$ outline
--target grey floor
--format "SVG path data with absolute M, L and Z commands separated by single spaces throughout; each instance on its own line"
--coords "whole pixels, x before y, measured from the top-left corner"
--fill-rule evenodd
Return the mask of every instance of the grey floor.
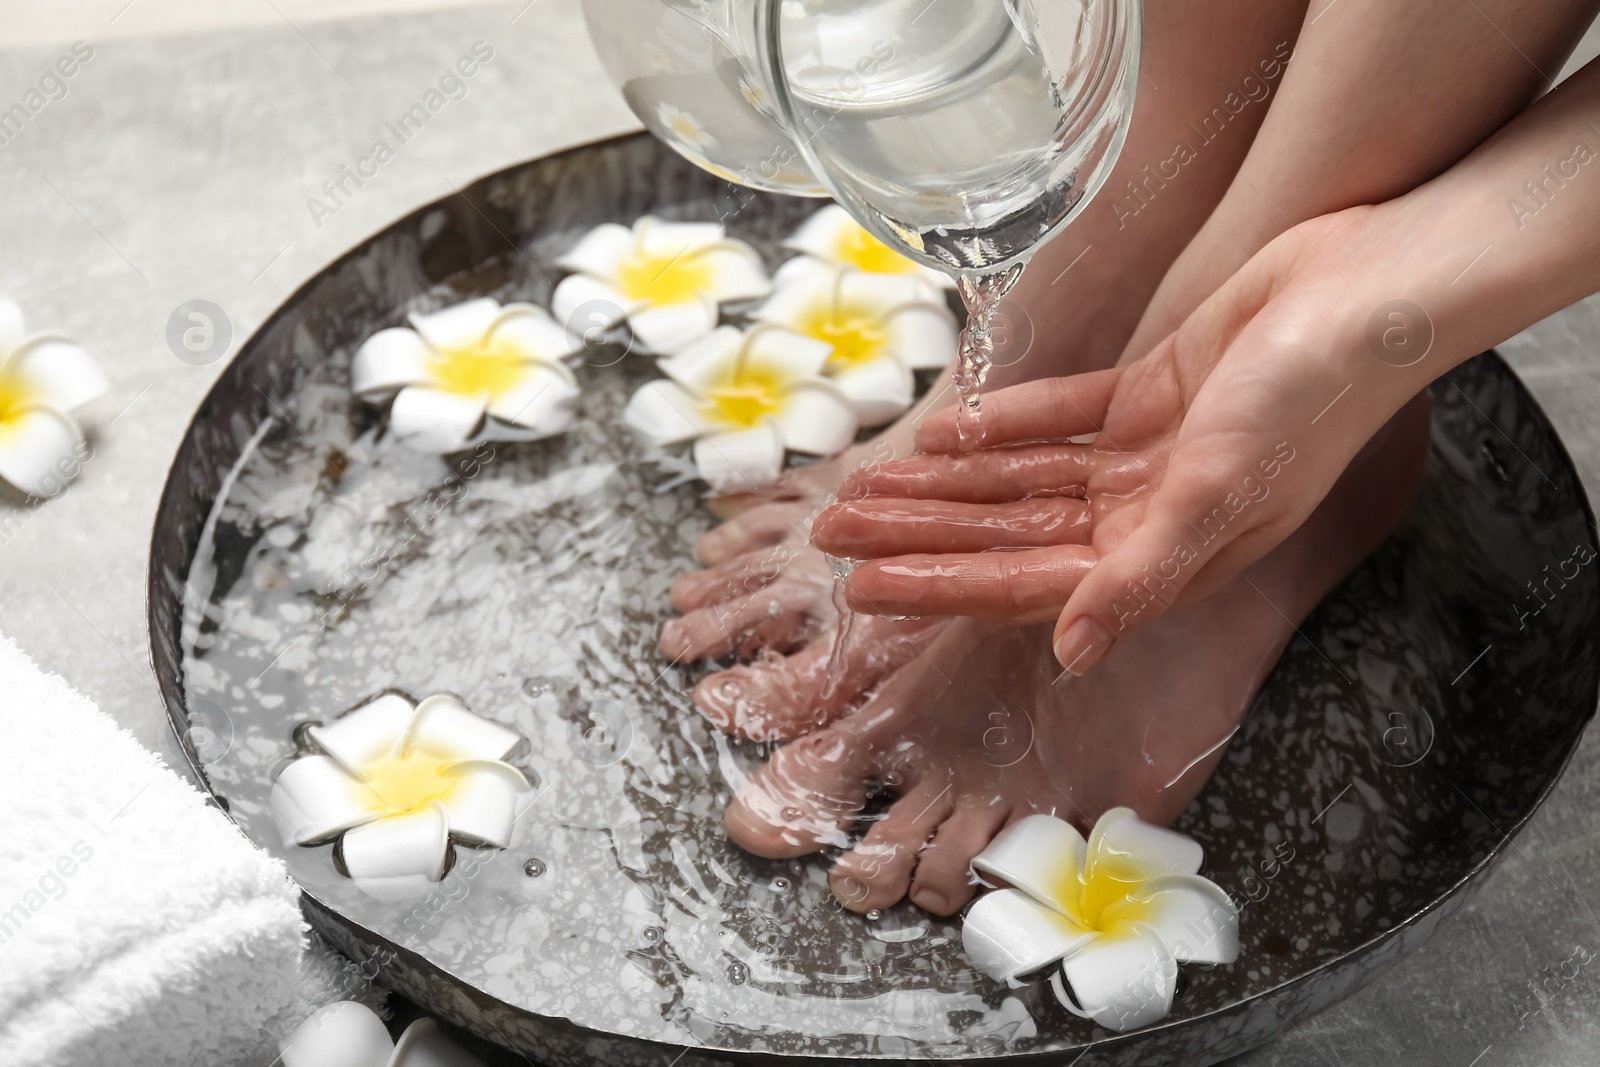
M 421 203 L 515 161 L 636 127 L 598 69 L 573 0 L 519 1 L 445 11 L 141 38 L 120 35 L 93 4 L 75 35 L 94 45 L 94 56 L 15 139 L 0 145 L 0 291 L 21 301 L 35 325 L 64 329 L 87 344 L 112 382 L 112 391 L 85 414 L 95 429 L 95 454 L 78 483 L 0 541 L 0 631 L 84 690 L 150 747 L 166 748 L 164 721 L 146 654 L 143 587 L 149 525 L 171 455 L 221 364 L 194 366 L 175 359 L 164 341 L 168 315 L 185 300 L 208 299 L 226 309 L 237 345 L 292 290 L 336 254 Z M 1368 988 L 1237 1063 L 1252 1067 L 1405 1062 L 1430 1067 L 1574 1067 L 1600 1059 L 1600 981 L 1592 964 L 1570 979 L 1552 980 L 1564 961 L 1600 950 L 1593 881 L 1600 870 L 1600 740 L 1591 734 L 1555 794 L 1475 901 L 1427 946 Z M 1592 494 L 1600 489 L 1600 355 L 1600 301 L 1589 301 L 1540 324 L 1503 347 L 1561 430 Z M 332 217 L 315 222 L 305 204 L 340 168 L 366 154 L 386 121 L 405 111 L 461 55 L 481 39 L 495 56 L 455 100 Z M 67 46 L 0 47 L 0 110 L 17 101 Z

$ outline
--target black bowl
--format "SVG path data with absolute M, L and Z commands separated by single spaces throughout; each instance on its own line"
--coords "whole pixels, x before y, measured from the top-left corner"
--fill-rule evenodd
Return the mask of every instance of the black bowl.
M 718 818 L 731 786 L 761 755 L 714 735 L 688 706 L 689 672 L 658 663 L 653 640 L 669 584 L 708 519 L 692 487 L 662 488 L 667 475 L 642 464 L 617 417 L 629 389 L 654 374 L 647 359 L 601 343 L 587 353 L 585 419 L 562 441 L 501 447 L 481 468 L 407 456 L 381 438 L 382 416 L 351 400 L 346 387 L 351 348 L 407 311 L 481 293 L 547 304 L 556 256 L 592 224 L 654 212 L 670 218 L 718 219 L 766 253 L 816 205 L 733 189 L 638 135 L 515 166 L 402 219 L 307 282 L 244 346 L 200 408 L 173 464 L 155 523 L 148 599 L 154 662 L 173 725 L 201 779 L 251 838 L 288 863 L 315 929 L 426 1010 L 545 1064 L 969 1060 L 1068 1065 L 1092 1045 L 1096 1063 L 1210 1063 L 1254 1046 L 1352 991 L 1417 946 L 1468 897 L 1555 784 L 1596 704 L 1597 582 L 1590 510 L 1570 461 L 1539 407 L 1492 352 L 1461 366 L 1433 387 L 1434 441 L 1425 484 L 1407 523 L 1301 626 L 1215 775 L 1178 824 L 1206 847 L 1207 873 L 1245 905 L 1240 959 L 1232 966 L 1184 968 L 1173 1014 L 1144 1031 L 1114 1036 L 1066 1013 L 1039 987 L 1008 990 L 975 973 L 959 949 L 959 927 L 902 905 L 872 923 L 828 906 L 823 861 L 758 861 L 727 844 Z M 420 902 L 387 905 L 364 896 L 336 871 L 329 849 L 284 848 L 264 812 L 272 767 L 292 752 L 295 724 L 328 717 L 385 687 L 459 691 L 475 709 L 515 723 L 535 741 L 528 768 L 542 783 L 523 841 L 502 854 L 463 851 L 439 891 Z

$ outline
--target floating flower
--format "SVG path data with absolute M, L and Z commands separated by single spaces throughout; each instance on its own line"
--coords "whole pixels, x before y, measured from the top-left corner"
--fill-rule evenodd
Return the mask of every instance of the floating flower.
M 851 402 L 862 425 L 878 426 L 897 417 L 912 405 L 914 386 L 912 370 L 943 368 L 956 354 L 958 331 L 954 317 L 938 291 L 915 274 L 870 274 L 857 268 L 811 261 L 811 266 L 782 275 L 778 290 L 750 316 L 828 344 L 832 350 L 824 370 Z
M 418 1018 L 405 1029 L 398 1043 L 390 1039 L 386 1026 L 371 1009 L 356 1001 L 337 1001 L 318 1009 L 282 1043 L 280 1061 L 284 1067 L 482 1067 L 482 1062 L 445 1036 L 431 1018 Z
M 996 979 L 1009 981 L 1059 962 L 1062 968 L 1050 978 L 1057 995 L 1068 1009 L 1115 1031 L 1149 1025 L 1170 1012 L 1179 961 L 1230 964 L 1238 955 L 1238 910 L 1224 891 L 1196 873 L 1203 857 L 1201 847 L 1189 838 L 1142 822 L 1128 808 L 1115 808 L 1100 817 L 1087 843 L 1070 824 L 1049 815 L 1033 815 L 1005 829 L 972 863 L 974 870 L 1012 886 L 981 896 L 964 917 L 963 945 L 977 967 Z
M 568 430 L 575 420 L 574 404 L 579 391 L 575 375 L 561 360 L 582 348 L 582 342 L 552 320 L 542 308 L 520 302 L 502 306 L 492 298 L 479 298 L 432 313 L 409 315 L 410 327 L 386 328 L 369 337 L 355 353 L 351 370 L 353 391 L 374 403 L 393 395 L 388 428 L 400 441 L 422 452 L 453 453 L 485 440 L 533 440 Z
M 652 446 L 665 446 L 697 438 L 692 454 L 701 476 L 718 492 L 743 491 L 772 483 L 782 471 L 786 450 L 832 456 L 853 442 L 858 423 L 851 405 L 839 388 L 821 375 L 831 351 L 828 344 L 765 324 L 747 332 L 725 325 L 677 355 L 659 362 L 667 378 L 646 383 L 637 390 L 625 408 L 624 420 Z
M 658 354 L 677 353 L 716 328 L 720 303 L 766 296 L 772 289 L 759 255 L 747 243 L 726 238 L 723 227 L 715 223 L 672 223 L 644 215 L 631 228 L 608 222 L 590 231 L 556 264 L 574 273 L 560 281 L 552 297 L 552 309 L 559 322 L 570 322 L 587 304 L 599 309 L 609 327 L 625 319 L 643 348 Z
M 270 799 L 276 824 L 286 844 L 313 846 L 338 839 L 344 870 L 365 892 L 382 899 L 403 899 L 424 893 L 444 876 L 453 840 L 472 847 L 508 847 L 520 797 L 532 787 L 523 773 L 503 760 L 523 741 L 520 733 L 471 713 L 454 695 L 433 695 L 416 704 L 400 694 L 388 692 L 326 725 L 308 728 L 306 736 L 315 751 L 290 763 L 275 780 Z
M 24 493 L 41 497 L 54 495 L 81 464 L 84 437 L 69 412 L 105 393 L 108 384 L 80 345 L 53 333 L 26 334 L 22 310 L 12 301 L 0 296 L 0 477 Z
M 939 270 L 917 263 L 886 244 L 862 226 L 842 207 L 832 203 L 812 215 L 784 242 L 784 246 L 804 254 L 785 263 L 775 275 L 775 281 L 781 285 L 795 272 L 805 270 L 812 265 L 808 260 L 849 266 L 870 274 L 900 275 L 918 278 L 940 289 L 954 288 L 954 279 Z

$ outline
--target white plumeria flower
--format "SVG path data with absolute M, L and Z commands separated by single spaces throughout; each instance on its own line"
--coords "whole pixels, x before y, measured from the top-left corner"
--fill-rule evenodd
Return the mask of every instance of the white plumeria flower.
M 366 340 L 355 354 L 351 370 L 353 391 L 375 403 L 393 395 L 388 428 L 400 441 L 420 451 L 450 454 L 485 440 L 533 440 L 564 431 L 573 426 L 579 389 L 574 374 L 562 361 L 584 346 L 540 308 L 523 302 L 502 306 L 492 298 L 476 298 L 433 313 L 414 313 L 408 316 L 411 326 L 383 329 Z
M 481 1062 L 443 1034 L 432 1018 L 418 1018 L 405 1029 L 398 1042 L 391 1039 L 385 1025 L 371 1009 L 356 1001 L 336 1001 L 315 1011 L 282 1044 L 280 1061 L 283 1067 L 483 1067 Z
M 0 477 L 25 494 L 42 497 L 56 494 L 80 464 L 83 434 L 69 412 L 105 393 L 108 384 L 83 349 L 75 343 L 54 333 L 27 334 L 21 308 L 11 300 L 0 296 Z
M 345 871 L 365 892 L 381 899 L 404 899 L 425 893 L 444 875 L 453 839 L 469 846 L 504 848 L 510 844 L 520 798 L 532 787 L 522 772 L 504 760 L 524 739 L 514 730 L 471 713 L 455 696 L 438 693 L 416 704 L 402 695 L 388 692 L 326 725 L 306 731 L 315 752 L 289 763 L 275 781 L 270 798 L 276 825 L 286 844 L 312 846 L 339 839 Z
M 867 230 L 839 205 L 830 204 L 809 217 L 783 244 L 804 255 L 789 261 L 779 268 L 774 280 L 781 285 L 787 280 L 789 273 L 807 268 L 806 259 L 850 266 L 867 273 L 916 277 L 940 289 L 954 289 L 954 279 L 946 273 L 914 261 L 892 248 Z
M 853 442 L 859 423 L 844 393 L 821 375 L 832 349 L 825 343 L 768 325 L 759 325 L 747 333 L 731 326 L 720 327 L 696 344 L 659 364 L 667 378 L 646 383 L 637 390 L 625 408 L 624 419 L 649 445 L 663 447 L 696 438 L 693 454 L 700 475 L 718 492 L 746 491 L 773 483 L 781 473 L 786 450 L 824 456 L 837 454 Z
M 1011 886 L 982 896 L 964 917 L 963 946 L 980 971 L 1007 982 L 1059 962 L 1061 971 L 1050 978 L 1058 996 L 1068 1009 L 1113 1030 L 1128 1030 L 1154 1022 L 1170 1012 L 1179 961 L 1230 964 L 1238 955 L 1238 909 L 1224 891 L 1196 873 L 1203 859 L 1200 845 L 1185 836 L 1143 822 L 1128 808 L 1114 808 L 1100 817 L 1087 843 L 1070 824 L 1049 815 L 1033 815 L 1005 829 L 972 863 L 973 870 Z
M 877 426 L 895 419 L 912 404 L 914 388 L 913 370 L 943 368 L 957 352 L 958 327 L 940 292 L 918 276 L 868 273 L 853 267 L 802 259 L 807 265 L 783 275 L 776 292 L 750 316 L 828 344 L 832 350 L 824 370 L 850 400 L 862 425 Z
M 552 310 L 559 322 L 572 323 L 580 309 L 597 312 L 610 327 L 626 318 L 641 348 L 657 354 L 675 354 L 712 331 L 718 323 L 720 303 L 766 296 L 772 288 L 759 255 L 745 242 L 726 238 L 724 228 L 718 223 L 674 223 L 644 215 L 630 228 L 611 222 L 595 227 L 556 263 L 573 273 L 560 282 L 552 295 Z

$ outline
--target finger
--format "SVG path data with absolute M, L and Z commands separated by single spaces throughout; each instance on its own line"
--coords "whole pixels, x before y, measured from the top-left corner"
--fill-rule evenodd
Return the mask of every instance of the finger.
M 791 740 L 824 726 L 855 705 L 883 679 L 918 657 L 949 622 L 946 618 L 899 621 L 870 616 L 856 618 L 844 646 L 842 667 L 830 685 L 834 641 L 820 637 L 790 656 L 769 658 L 712 674 L 698 683 L 692 696 L 697 707 L 717 728 L 751 741 Z
M 1083 487 L 1096 462 L 1096 454 L 1090 446 L 1078 444 L 1041 444 L 976 452 L 958 456 L 926 455 L 889 462 L 850 477 L 840 491 L 840 500 L 853 503 L 874 495 L 988 504 L 1018 500 L 1040 495 L 1083 495 Z
M 868 559 L 917 553 L 974 553 L 996 548 L 1027 548 L 1087 543 L 1090 529 L 1088 504 L 1079 498 L 1047 497 L 986 505 L 876 497 L 855 503 L 836 505 L 823 513 L 813 527 L 813 543 L 826 552 L 843 558 Z
M 1218 502 L 1239 494 L 1227 492 L 1227 475 L 1189 476 L 1175 468 L 1145 509 L 1137 526 L 1115 547 L 1107 551 L 1074 590 L 1059 616 L 1053 638 L 1054 650 L 1063 667 L 1080 676 L 1102 660 L 1112 647 L 1135 629 L 1159 618 L 1177 601 L 1213 558 L 1254 524 Z
M 748 510 L 714 528 L 701 537 L 698 547 L 699 556 L 704 564 L 711 565 L 757 548 L 769 546 L 790 537 L 805 538 L 812 506 L 801 501 L 762 505 Z
M 1112 368 L 1101 371 L 1025 383 L 996 391 L 981 398 L 981 412 L 977 423 L 981 448 L 991 448 L 1022 441 L 1061 439 L 1099 432 L 1122 369 Z M 915 447 L 926 453 L 954 454 L 964 450 L 957 424 L 957 407 L 949 407 L 931 413 L 916 430 Z
M 750 596 L 716 603 L 671 620 L 663 626 L 659 641 L 660 653 L 675 662 L 687 662 L 739 652 L 752 645 L 784 652 L 799 646 L 813 629 L 810 611 L 805 610 L 812 600 L 810 588 L 785 580 L 779 580 Z
M 1072 545 L 1049 548 L 1002 551 L 965 555 L 912 555 L 872 561 L 857 567 L 846 584 L 847 601 L 852 609 L 861 613 L 898 616 L 961 615 L 1012 625 L 1047 620 L 1058 613 L 1096 561 L 1093 550 L 1087 546 Z

